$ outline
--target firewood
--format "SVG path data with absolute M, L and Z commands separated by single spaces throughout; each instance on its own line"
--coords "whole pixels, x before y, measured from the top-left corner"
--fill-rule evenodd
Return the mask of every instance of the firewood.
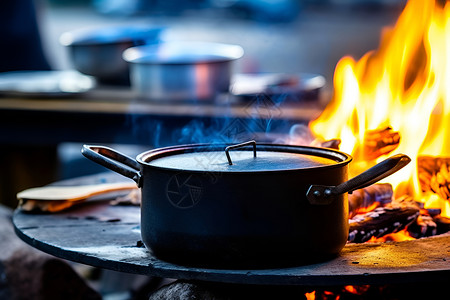
M 450 158 L 423 156 L 418 158 L 418 171 L 419 181 L 421 188 L 424 192 L 432 192 L 436 194 L 443 199 L 450 199 Z
M 349 206 L 349 218 L 351 218 L 358 214 L 362 213 L 368 209 L 369 207 L 373 209 L 380 206 L 384 206 L 392 201 L 393 191 L 392 185 L 388 183 L 382 184 L 374 184 L 368 187 L 354 191 L 348 196 Z
M 418 238 L 433 236 L 437 234 L 437 225 L 436 223 L 431 216 L 424 214 L 420 214 L 422 215 L 419 215 L 415 222 L 414 222 L 408 226 L 407 230 L 411 237 Z
M 396 132 L 390 127 L 385 128 L 367 131 L 365 132 L 364 141 L 363 147 L 364 159 L 368 160 L 372 160 L 384 155 L 388 154 L 397 148 L 399 144 L 400 140 L 400 133 Z
M 408 226 L 407 230 L 410 236 L 414 238 L 420 238 L 433 236 L 439 234 L 439 230 L 438 225 L 435 219 L 440 217 L 441 209 L 424 209 L 424 202 L 415 201 L 411 196 L 407 195 L 403 195 L 396 200 L 402 202 L 414 203 L 420 210 L 420 214 L 415 221 Z M 447 231 L 450 230 L 448 227 Z
M 437 226 L 437 234 L 439 234 L 446 233 L 450 231 L 450 218 L 445 217 L 438 215 L 440 216 L 436 216 L 432 219 L 436 222 Z
M 374 237 L 378 238 L 390 233 L 394 233 L 403 229 L 415 221 L 420 214 L 420 208 L 412 202 L 408 201 L 399 201 L 395 200 L 383 207 L 379 207 L 372 211 L 364 214 L 359 214 L 350 219 L 349 220 L 349 235 L 348 242 L 359 243 L 365 242 Z

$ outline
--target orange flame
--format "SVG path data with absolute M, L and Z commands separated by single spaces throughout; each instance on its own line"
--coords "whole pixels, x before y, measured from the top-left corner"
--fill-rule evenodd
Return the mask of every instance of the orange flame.
M 391 233 L 383 236 L 379 238 L 373 237 L 369 240 L 368 239 L 367 243 L 374 243 L 392 241 L 398 241 L 398 242 L 402 241 L 415 240 L 415 238 L 410 236 L 409 232 L 405 229 L 395 233 Z
M 401 139 L 395 152 L 404 153 L 411 157 L 412 163 L 387 179 L 396 189 L 396 195 L 401 188 L 403 193 L 412 194 L 415 199 L 425 200 L 417 175 L 417 158 L 422 155 L 437 156 L 450 156 L 449 124 L 450 102 L 450 56 L 446 55 L 450 52 L 450 3 L 443 5 L 438 1 L 409 0 L 398 20 L 395 28 L 386 28 L 383 32 L 379 49 L 368 53 L 357 62 L 350 57 L 345 57 L 340 60 L 335 70 L 334 81 L 335 95 L 320 117 L 312 122 L 310 126 L 315 135 L 326 140 L 337 138 L 342 140 L 340 149 L 354 156 L 351 173 L 358 173 L 386 157 L 382 156 L 375 161 L 367 161 L 363 159 L 363 142 L 367 131 L 390 126 L 400 134 Z M 450 206 L 440 204 L 444 209 L 441 214 L 450 217 Z
M 315 293 L 316 293 L 314 290 L 313 292 L 307 293 L 305 293 L 305 296 L 307 300 L 315 300 L 316 296 L 315 298 Z
M 370 287 L 369 285 L 357 286 L 348 285 L 344 287 L 344 291 L 345 291 L 351 294 L 357 295 L 361 295 L 367 291 L 368 291 Z

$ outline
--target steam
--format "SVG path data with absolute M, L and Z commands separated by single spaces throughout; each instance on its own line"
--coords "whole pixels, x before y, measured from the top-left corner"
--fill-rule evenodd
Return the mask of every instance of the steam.
M 282 106 L 286 97 L 280 96 L 273 100 L 269 95 L 261 94 L 245 101 L 249 102 L 245 106 L 240 108 L 239 118 L 231 112 L 232 104 L 228 107 L 228 111 L 222 116 L 204 116 L 200 118 L 196 117 L 191 120 L 182 118 L 178 119 L 169 119 L 162 117 L 134 114 L 128 115 L 124 126 L 131 128 L 132 136 L 128 137 L 131 141 L 138 140 L 140 144 L 144 144 L 151 148 L 156 148 L 184 144 L 233 144 L 253 140 L 260 142 L 288 144 L 308 144 L 312 138 L 308 126 L 297 122 L 284 116 Z
M 254 98 L 243 110 L 244 115 L 238 118 L 232 117 L 209 118 L 201 120 L 194 120 L 190 122 L 185 126 L 178 130 L 174 131 L 172 140 L 178 144 L 206 143 L 210 144 L 231 143 L 238 143 L 249 140 L 256 140 L 260 141 L 270 139 L 267 134 L 273 132 L 275 123 L 274 118 L 281 120 L 281 116 L 282 112 L 280 108 L 281 103 L 272 101 L 269 97 L 262 95 Z

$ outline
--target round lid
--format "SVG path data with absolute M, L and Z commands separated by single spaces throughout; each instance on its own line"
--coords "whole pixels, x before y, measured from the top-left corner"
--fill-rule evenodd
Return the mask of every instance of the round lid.
M 236 60 L 243 56 L 243 48 L 237 45 L 205 42 L 168 42 L 152 45 L 147 45 L 131 47 L 124 51 L 123 56 L 124 60 L 130 63 L 147 64 L 158 64 L 171 65 L 203 63 L 224 62 Z
M 278 145 L 257 144 L 255 153 L 253 147 L 246 146 L 237 150 L 230 149 L 225 152 L 225 148 L 230 145 L 218 146 L 192 145 L 188 146 L 182 146 L 158 149 L 141 154 L 138 158 L 140 162 L 154 167 L 188 171 L 229 172 L 281 171 L 334 166 L 341 163 L 346 164 L 352 160 L 350 156 L 341 152 L 330 149 L 298 146 Z

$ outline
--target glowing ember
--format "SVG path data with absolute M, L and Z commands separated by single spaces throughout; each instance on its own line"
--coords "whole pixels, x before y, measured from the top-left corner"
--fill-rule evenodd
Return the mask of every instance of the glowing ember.
M 366 285 L 360 286 L 355 286 L 347 285 L 349 286 L 345 286 L 344 289 L 346 291 L 349 293 L 356 295 L 361 295 L 368 290 L 370 286 Z
M 315 298 L 315 291 L 314 291 L 310 293 L 306 293 L 305 296 L 307 300 L 314 300 Z
M 410 236 L 407 230 L 404 229 L 404 230 L 399 231 L 399 232 L 388 234 L 380 238 L 377 238 L 373 237 L 366 243 L 373 243 L 391 241 L 401 241 L 414 240 L 415 238 Z
M 335 96 L 321 116 L 310 124 L 311 129 L 317 137 L 327 140 L 338 138 L 342 141 L 340 149 L 353 155 L 354 160 L 351 171 L 354 175 L 386 158 L 387 153 L 381 152 L 379 157 L 368 156 L 365 144 L 369 133 L 385 128 L 389 128 L 400 137 L 388 150 L 389 154 L 404 153 L 412 158 L 412 162 L 404 169 L 389 177 L 389 181 L 395 188 L 396 195 L 406 193 L 423 202 L 432 197 L 433 201 L 426 203 L 425 207 L 440 208 L 443 216 L 450 217 L 450 209 L 449 200 L 434 195 L 425 195 L 419 183 L 417 168 L 417 160 L 419 156 L 450 157 L 450 139 L 446 138 L 449 134 L 450 94 L 450 59 L 447 54 L 450 53 L 450 4 L 437 1 L 410 0 L 399 18 L 395 28 L 384 29 L 379 49 L 368 53 L 357 62 L 349 57 L 342 58 L 336 67 L 334 81 Z

